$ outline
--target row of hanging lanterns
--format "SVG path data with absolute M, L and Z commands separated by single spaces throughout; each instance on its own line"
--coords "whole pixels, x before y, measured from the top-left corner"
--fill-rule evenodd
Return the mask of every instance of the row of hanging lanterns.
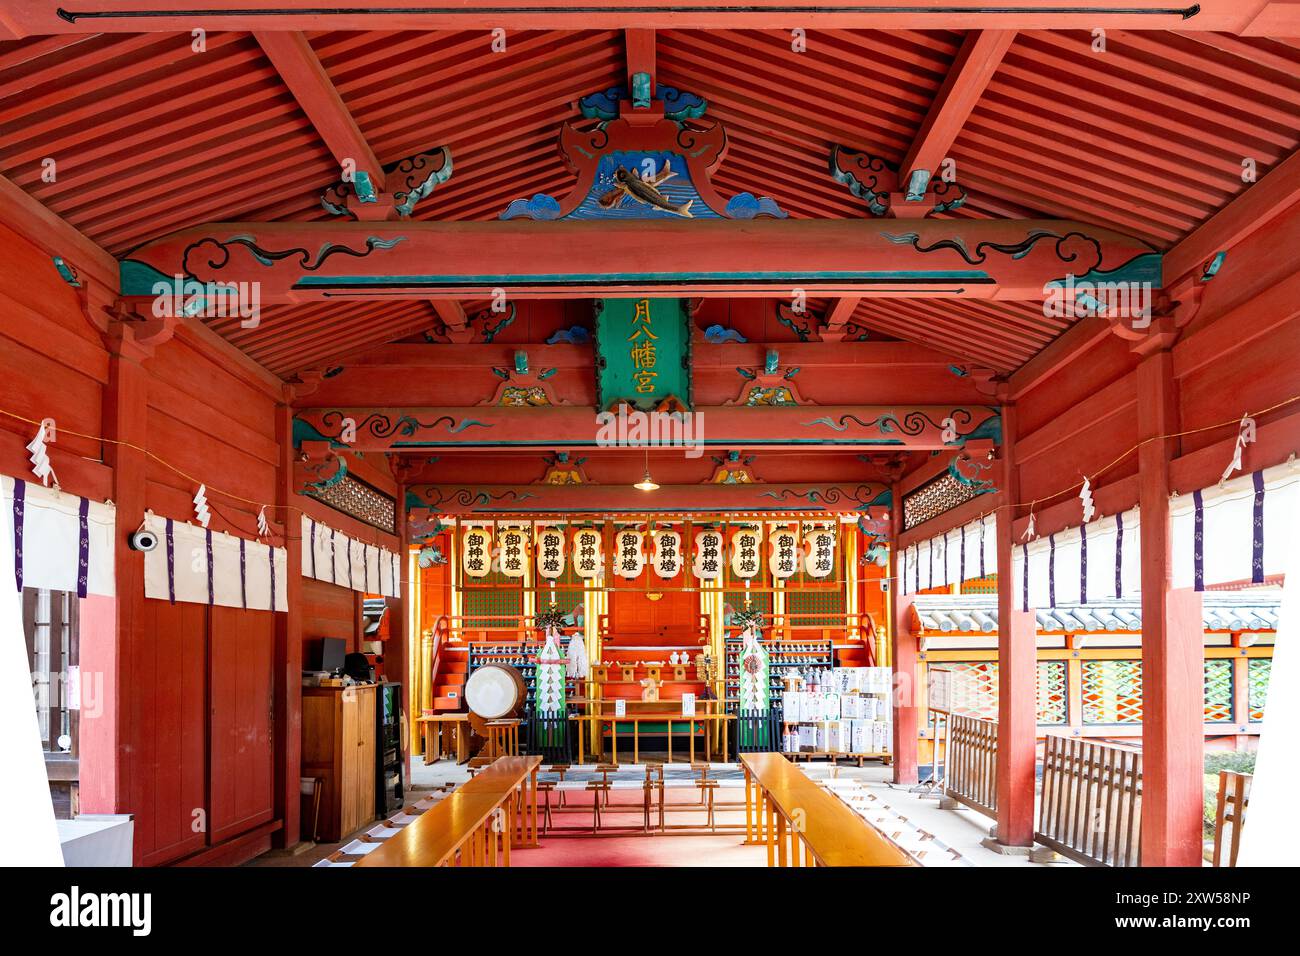
M 537 529 L 535 549 L 526 528 L 507 527 L 497 530 L 495 548 L 488 527 L 471 526 L 462 533 L 462 570 L 468 578 L 483 578 L 495 570 L 508 578 L 524 578 L 531 553 L 539 578 L 554 580 L 564 575 L 566 564 L 566 533 L 554 525 Z M 677 577 L 687 563 L 681 532 L 666 528 L 647 532 L 625 527 L 614 534 L 611 571 L 616 576 L 635 580 L 648 564 L 659 578 L 666 580 Z M 836 535 L 834 527 L 816 526 L 804 531 L 784 525 L 769 533 L 767 569 L 776 580 L 789 578 L 802 571 L 811 578 L 826 578 L 833 572 Z M 760 575 L 762 535 L 757 527 L 743 526 L 731 532 L 729 548 L 720 529 L 703 529 L 695 535 L 690 571 L 700 581 L 720 580 L 728 555 L 732 576 L 748 581 Z M 579 528 L 574 531 L 570 555 L 576 576 L 592 580 L 604 574 L 603 536 L 597 528 Z M 652 546 L 652 553 L 646 554 L 646 538 Z

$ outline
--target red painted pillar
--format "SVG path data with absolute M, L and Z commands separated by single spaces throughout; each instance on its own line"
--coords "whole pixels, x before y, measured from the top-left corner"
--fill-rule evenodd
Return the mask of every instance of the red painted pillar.
M 918 782 L 917 758 L 918 742 L 918 697 L 917 693 L 918 641 L 911 628 L 912 595 L 903 595 L 900 581 L 896 577 L 892 585 L 891 658 L 893 673 L 892 720 L 893 783 L 912 784 Z M 896 482 L 892 489 L 891 524 L 891 556 L 897 569 L 897 558 L 901 551 L 898 545 L 903 527 L 903 516 L 901 486 Z
M 1141 864 L 1149 866 L 1200 866 L 1201 860 L 1202 781 L 1204 740 L 1203 620 L 1200 593 L 1172 588 L 1169 508 L 1169 463 L 1176 453 L 1176 440 L 1146 440 L 1178 431 L 1177 397 L 1171 354 L 1166 348 L 1144 357 L 1137 370 L 1139 440 L 1146 442 L 1139 448 L 1139 492 L 1141 552 L 1143 727 L 1143 792 L 1141 830 Z
M 1036 744 L 1036 619 L 1032 610 L 1018 610 L 1024 598 L 1016 590 L 1023 584 L 1012 575 L 1013 531 L 1019 487 L 1015 453 L 1016 408 L 1009 402 L 1002 407 L 1002 467 L 1000 503 L 996 527 L 999 625 L 998 646 L 998 747 L 996 764 L 997 816 L 997 844 L 1007 847 L 1027 847 L 1033 844 L 1034 822 Z
M 412 639 L 408 622 L 407 595 L 416 582 L 403 579 L 397 590 L 399 595 L 396 599 L 389 599 L 390 631 L 385 652 L 386 673 L 390 681 L 401 681 L 401 713 L 405 722 L 404 779 L 409 787 L 411 768 L 411 745 L 415 728 L 412 706 L 412 687 L 410 662 L 414 657 Z M 405 579 L 409 565 L 408 544 L 409 538 L 405 483 L 399 481 L 396 494 L 397 500 L 396 526 L 401 576 Z
M 137 813 L 142 805 L 139 776 L 133 773 L 133 716 L 139 708 L 133 702 L 132 664 L 139 626 L 138 615 L 143 597 L 143 554 L 128 548 L 127 539 L 142 521 L 146 503 L 146 454 L 148 374 L 141 364 L 152 353 L 136 343 L 125 321 L 115 321 L 105 339 L 109 355 L 109 378 L 103 401 L 102 422 L 105 437 L 104 456 L 113 473 L 113 500 L 116 506 L 115 598 L 87 600 L 89 633 L 82 643 L 81 678 L 84 689 L 98 698 L 89 710 L 82 710 L 80 764 L 83 813 Z
M 277 519 L 283 522 L 287 560 L 286 591 L 287 613 L 276 613 L 275 679 L 275 812 L 284 825 L 273 837 L 274 846 L 291 847 L 300 842 L 300 790 L 303 639 L 302 634 L 302 549 L 300 512 L 294 507 L 297 500 L 294 478 L 295 452 L 292 435 L 293 410 L 290 404 L 291 392 L 286 390 L 285 402 L 276 408 L 276 434 L 280 449 L 280 463 L 277 478 Z

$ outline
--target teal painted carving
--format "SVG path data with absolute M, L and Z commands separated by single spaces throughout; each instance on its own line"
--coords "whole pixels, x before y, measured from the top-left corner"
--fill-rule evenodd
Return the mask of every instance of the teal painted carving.
M 63 280 L 69 285 L 74 288 L 80 288 L 81 284 L 78 277 L 75 269 L 60 256 L 53 256 L 53 262 L 58 273 Z
M 393 201 L 393 210 L 402 218 L 408 218 L 420 201 L 430 195 L 437 186 L 447 181 L 452 176 L 453 166 L 450 149 L 446 146 L 406 157 L 384 168 L 386 188 Z M 369 171 L 358 170 L 351 181 L 342 181 L 331 186 L 320 197 L 322 207 L 331 214 L 356 219 L 356 216 L 348 206 L 348 197 L 354 194 L 360 203 L 377 203 L 380 199 Z
M 637 72 L 632 75 L 631 80 L 632 93 L 631 99 L 634 109 L 648 109 L 651 104 L 651 76 L 645 72 Z
M 766 352 L 764 370 L 765 374 L 770 375 L 776 374 L 779 366 L 779 354 L 777 349 L 768 349 Z
M 955 455 L 949 464 L 948 473 L 957 481 L 973 491 L 978 495 L 998 491 L 992 478 L 993 464 L 990 460 L 980 461 L 964 455 Z
M 354 173 L 352 182 L 355 193 L 361 203 L 374 203 L 378 202 L 378 196 L 368 171 L 359 170 Z
M 709 326 L 705 331 L 704 336 L 709 343 L 720 344 L 729 342 L 744 343 L 748 340 L 734 329 L 726 328 L 719 324 Z
M 516 374 L 528 374 L 529 368 L 528 357 L 526 351 L 519 350 L 514 353 L 514 369 Z

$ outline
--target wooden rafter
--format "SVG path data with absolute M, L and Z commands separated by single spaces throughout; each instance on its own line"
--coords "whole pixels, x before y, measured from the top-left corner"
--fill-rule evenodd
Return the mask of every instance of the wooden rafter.
M 927 179 L 936 173 L 973 109 L 989 83 L 1016 35 L 1015 30 L 979 30 L 968 33 L 909 150 L 899 168 L 905 185 L 917 171 L 924 171 Z
M 1296 152 L 1280 163 L 1167 252 L 1164 259 L 1164 280 L 1169 284 L 1201 269 L 1220 251 L 1225 251 L 1263 228 L 1300 202 L 1300 152 Z
M 377 192 L 384 189 L 384 172 L 376 156 L 346 107 L 304 34 L 300 32 L 259 32 L 254 36 L 336 160 L 342 165 L 350 161 L 355 164 L 356 171 L 367 172 Z

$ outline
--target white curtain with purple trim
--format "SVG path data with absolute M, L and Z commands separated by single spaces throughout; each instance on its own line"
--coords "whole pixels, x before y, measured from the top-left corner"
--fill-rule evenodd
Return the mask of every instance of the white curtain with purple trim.
M 357 540 L 303 514 L 301 518 L 302 548 L 302 575 L 361 592 L 399 598 L 401 583 L 401 557 L 396 553 L 373 544 Z
M 1136 597 L 1140 591 L 1140 524 L 1138 508 L 1120 514 L 1098 518 L 1088 524 L 1013 544 L 1011 575 L 1016 607 L 1021 610 L 1035 609 Z
M 936 587 L 949 587 L 996 573 L 996 517 L 991 514 L 906 548 L 895 559 L 900 594 L 910 594 Z
M 1289 551 L 1297 546 L 1293 529 L 1300 525 L 1300 462 L 1290 462 L 1275 467 L 1233 477 L 1220 485 L 1174 498 L 1171 504 L 1171 546 L 1174 558 L 1173 586 L 1198 589 L 1232 583 L 1263 583 L 1266 578 L 1284 574 Z
M 259 610 L 287 611 L 287 550 L 146 512 L 145 529 L 157 536 L 159 546 L 145 553 L 145 597 L 153 599 Z
M 15 559 L 14 582 L 16 591 L 27 587 L 71 592 L 84 597 L 87 593 L 110 596 L 115 594 L 115 507 L 9 476 L 0 476 L 0 505 L 11 518 L 4 546 Z

